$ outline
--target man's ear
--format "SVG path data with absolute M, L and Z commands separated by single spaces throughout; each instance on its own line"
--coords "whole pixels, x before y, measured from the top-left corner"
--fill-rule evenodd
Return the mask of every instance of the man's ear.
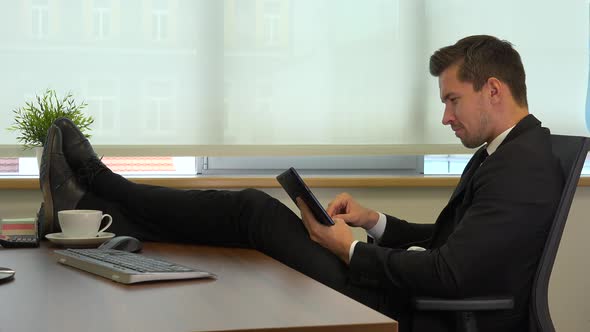
M 494 77 L 489 77 L 486 83 L 486 94 L 492 104 L 496 104 L 500 103 L 501 99 L 504 98 L 504 93 L 503 88 L 504 90 L 505 86 L 501 81 Z

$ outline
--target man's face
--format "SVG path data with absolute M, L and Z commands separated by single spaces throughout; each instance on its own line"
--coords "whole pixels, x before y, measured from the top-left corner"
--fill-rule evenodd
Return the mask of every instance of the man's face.
M 489 111 L 484 94 L 485 88 L 478 92 L 474 90 L 471 83 L 459 81 L 457 75 L 458 69 L 458 65 L 453 65 L 445 70 L 439 77 L 439 81 L 440 97 L 445 106 L 442 122 L 445 125 L 450 125 L 455 134 L 461 141 L 463 145 L 469 148 L 474 148 L 480 146 L 487 141 L 490 136 Z

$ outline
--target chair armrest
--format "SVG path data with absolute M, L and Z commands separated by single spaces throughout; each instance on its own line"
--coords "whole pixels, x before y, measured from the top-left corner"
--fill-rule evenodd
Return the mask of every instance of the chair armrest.
M 514 301 L 513 297 L 481 297 L 458 299 L 432 298 L 427 297 L 417 297 L 412 300 L 413 307 L 418 310 L 427 311 L 476 311 L 499 310 L 508 310 L 514 308 Z

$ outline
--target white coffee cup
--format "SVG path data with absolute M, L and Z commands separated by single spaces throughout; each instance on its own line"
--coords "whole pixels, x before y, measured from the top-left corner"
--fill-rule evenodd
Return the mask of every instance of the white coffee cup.
M 108 214 L 104 214 L 99 210 L 62 210 L 58 212 L 58 219 L 62 232 L 65 237 L 94 237 L 108 228 L 112 223 L 112 217 Z M 108 218 L 108 223 L 105 227 L 100 228 L 101 223 L 104 218 Z

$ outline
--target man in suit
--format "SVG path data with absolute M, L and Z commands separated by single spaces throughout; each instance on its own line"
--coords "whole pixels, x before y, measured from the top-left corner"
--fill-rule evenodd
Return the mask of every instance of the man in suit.
M 412 313 L 407 302 L 412 296 L 463 297 L 498 294 L 515 296 L 515 310 L 478 314 L 481 330 L 522 331 L 527 329 L 527 312 L 531 283 L 563 185 L 559 163 L 553 156 L 549 140 L 550 134 L 528 111 L 524 70 L 519 55 L 509 43 L 490 36 L 470 36 L 435 52 L 430 59 L 430 73 L 439 79 L 440 97 L 444 105 L 443 124 L 449 125 L 464 145 L 470 148 L 480 147 L 467 166 L 453 195 L 434 224 L 415 224 L 365 208 L 346 193 L 338 195 L 326 209 L 336 223 L 330 227 L 319 224 L 304 203 L 298 202 L 301 218 L 275 199 L 258 190 L 226 191 L 179 190 L 133 183 L 110 171 L 96 156 L 90 144 L 70 120 L 58 119 L 49 131 L 42 162 L 41 179 L 49 231 L 56 231 L 55 216 L 60 209 L 79 208 L 101 209 L 113 216 L 112 232 L 135 236 L 143 240 L 169 241 L 255 248 L 297 270 L 399 321 L 401 330 L 454 331 L 450 318 L 444 315 Z M 375 239 L 374 244 L 354 241 L 349 226 L 362 227 Z

